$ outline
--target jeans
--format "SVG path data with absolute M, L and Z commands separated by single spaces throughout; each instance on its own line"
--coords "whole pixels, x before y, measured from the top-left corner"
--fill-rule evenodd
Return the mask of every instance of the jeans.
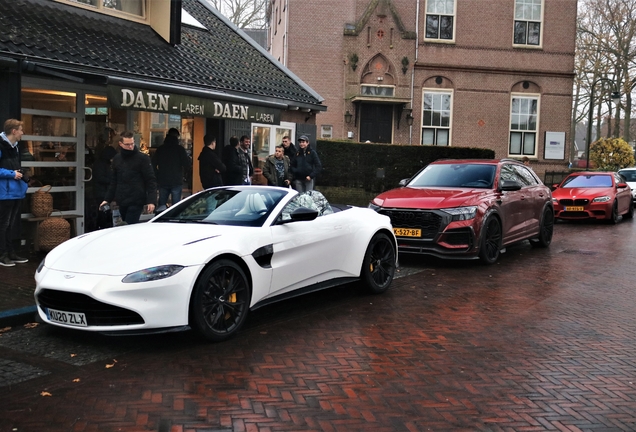
M 120 206 L 119 209 L 122 221 L 126 222 L 128 224 L 135 224 L 139 222 L 142 213 L 145 206 L 134 205 L 129 206 Z
M 312 180 L 294 180 L 294 188 L 300 193 L 310 191 L 314 189 L 314 179 L 310 179 Z
M 17 220 L 20 216 L 21 199 L 16 199 L 14 200 L 0 200 L 0 255 L 6 253 L 11 253 L 13 250 L 13 242 L 16 232 L 20 228 L 17 224 Z
M 166 209 L 166 205 L 169 197 L 171 195 L 173 205 L 181 200 L 182 188 L 182 184 L 177 186 L 158 186 L 159 193 L 159 197 L 157 209 L 157 212 L 160 212 Z

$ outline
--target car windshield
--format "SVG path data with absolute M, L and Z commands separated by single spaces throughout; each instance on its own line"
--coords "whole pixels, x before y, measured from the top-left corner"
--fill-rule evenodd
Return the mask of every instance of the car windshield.
M 612 177 L 609 175 L 579 175 L 577 176 L 572 176 L 565 179 L 561 187 L 564 188 L 597 188 L 612 187 Z
M 621 175 L 629 182 L 636 182 L 636 170 L 622 170 L 618 172 Z
M 496 165 L 484 164 L 473 164 L 466 163 L 462 164 L 432 164 L 428 166 L 413 179 L 408 185 L 410 187 L 451 187 L 474 188 L 492 188 L 495 176 L 496 169 Z
M 267 188 L 249 189 L 229 188 L 225 189 L 212 189 L 196 195 L 179 203 L 153 222 L 205 223 L 223 225 L 232 225 L 256 227 L 261 226 L 278 203 L 288 192 L 284 190 L 266 189 Z

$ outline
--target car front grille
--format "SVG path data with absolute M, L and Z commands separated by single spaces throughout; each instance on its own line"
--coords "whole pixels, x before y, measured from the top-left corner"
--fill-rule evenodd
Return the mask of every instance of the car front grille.
M 448 244 L 456 246 L 463 245 L 467 245 L 469 250 L 473 245 L 473 237 L 471 229 L 460 229 L 458 230 L 452 230 L 448 231 L 443 234 L 443 241 Z
M 380 210 L 379 213 L 390 217 L 393 228 L 403 228 L 422 229 L 421 239 L 433 239 L 439 233 L 442 222 L 442 216 L 434 212 L 422 210 Z
M 586 212 L 572 211 L 564 211 L 560 213 L 561 218 L 562 217 L 579 218 L 588 218 L 589 216 L 590 215 Z
M 83 294 L 47 289 L 43 289 L 38 293 L 37 298 L 40 306 L 43 307 L 68 312 L 76 312 L 85 314 L 88 326 L 108 326 L 123 325 L 144 324 L 143 318 L 135 312 L 116 306 L 104 303 Z
M 559 199 L 559 204 L 566 206 L 583 206 L 589 204 L 589 199 L 561 199 L 560 201 Z

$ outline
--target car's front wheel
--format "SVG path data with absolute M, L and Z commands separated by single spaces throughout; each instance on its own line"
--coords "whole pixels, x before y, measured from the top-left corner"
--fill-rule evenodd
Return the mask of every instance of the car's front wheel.
M 489 216 L 482 229 L 481 238 L 481 243 L 479 257 L 484 264 L 494 264 L 498 259 L 500 254 L 502 238 L 502 231 L 500 221 L 494 216 Z
M 630 201 L 629 208 L 627 213 L 623 215 L 623 219 L 633 219 L 634 213 L 634 206 L 633 201 Z
M 531 239 L 531 244 L 542 247 L 548 247 L 551 243 L 553 235 L 554 225 L 555 220 L 554 215 L 554 211 L 548 207 L 546 207 L 543 212 L 543 214 L 540 226 L 539 235 L 536 239 Z
M 388 289 L 392 282 L 396 269 L 396 253 L 394 245 L 391 239 L 385 233 L 377 233 L 370 241 L 365 254 L 361 272 L 361 279 L 370 291 L 377 294 L 382 293 Z
M 618 210 L 618 202 L 615 200 L 613 204 L 612 209 L 611 215 L 609 221 L 610 224 L 617 224 L 620 216 Z
M 243 324 L 248 314 L 251 296 L 251 288 L 248 280 L 243 270 L 236 262 L 226 259 L 222 259 L 215 262 L 205 269 L 198 281 L 193 292 L 190 305 L 190 323 L 192 328 L 209 341 L 217 342 L 225 340 L 236 334 Z

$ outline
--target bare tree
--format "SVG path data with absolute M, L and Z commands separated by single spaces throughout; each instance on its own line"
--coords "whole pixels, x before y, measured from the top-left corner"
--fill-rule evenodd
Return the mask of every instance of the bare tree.
M 210 4 L 231 21 L 239 28 L 258 29 L 262 29 L 266 28 L 267 22 L 266 17 L 266 13 L 269 0 L 207 0 Z

